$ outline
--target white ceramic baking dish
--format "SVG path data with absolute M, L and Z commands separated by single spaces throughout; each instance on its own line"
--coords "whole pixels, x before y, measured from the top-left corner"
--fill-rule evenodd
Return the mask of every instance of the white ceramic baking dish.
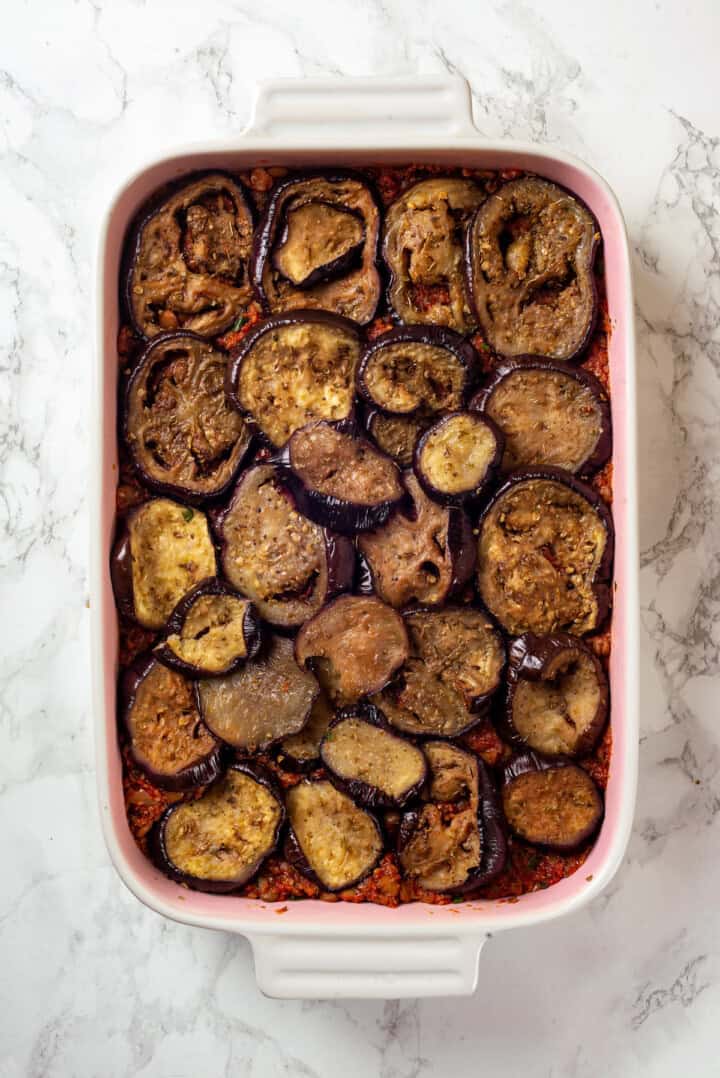
M 477 983 L 479 951 L 490 932 L 540 923 L 575 911 L 603 890 L 619 866 L 630 833 L 636 788 L 638 724 L 638 633 L 634 337 L 632 289 L 626 233 L 617 200 L 602 178 L 579 160 L 554 149 L 483 139 L 474 127 L 468 86 L 463 80 L 429 77 L 410 80 L 320 80 L 268 82 L 258 88 L 250 126 L 234 140 L 189 147 L 154 161 L 124 181 L 106 213 L 99 248 L 94 431 L 91 462 L 91 602 L 97 771 L 102 822 L 109 853 L 123 881 L 141 901 L 164 916 L 186 923 L 246 935 L 253 948 L 258 985 L 267 995 L 293 998 L 372 997 L 387 998 L 470 994 Z M 611 666 L 613 749 L 603 828 L 583 870 L 554 886 L 512 902 L 471 901 L 444 907 L 412 903 L 394 910 L 372 905 L 305 901 L 289 903 L 281 916 L 273 905 L 231 896 L 206 895 L 181 888 L 158 872 L 136 848 L 126 822 L 116 730 L 117 627 L 108 564 L 114 526 L 114 501 L 117 476 L 116 395 L 119 260 L 125 228 L 142 201 L 161 184 L 198 168 L 283 164 L 291 166 L 411 162 L 534 170 L 576 192 L 593 210 L 603 231 L 610 323 L 610 369 L 614 439 L 615 598 Z

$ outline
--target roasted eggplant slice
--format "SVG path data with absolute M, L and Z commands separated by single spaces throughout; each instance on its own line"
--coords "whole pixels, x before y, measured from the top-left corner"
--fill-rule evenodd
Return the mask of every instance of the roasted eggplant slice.
M 252 603 L 232 590 L 228 585 L 216 578 L 200 583 L 180 601 L 168 621 L 164 639 L 155 649 L 155 656 L 166 665 L 192 678 L 226 675 L 233 672 L 258 651 L 261 641 L 261 624 Z
M 174 333 L 155 338 L 142 355 L 127 384 L 123 416 L 123 435 L 136 469 L 143 482 L 154 491 L 178 497 L 195 504 L 221 496 L 232 484 L 250 444 L 251 436 L 247 426 L 224 393 L 226 358 L 201 337 L 187 333 Z
M 133 760 L 158 787 L 171 790 L 182 790 L 211 782 L 220 774 L 222 759 L 222 746 L 201 721 L 192 682 L 158 662 L 151 654 L 139 657 L 125 672 L 121 684 L 121 709 Z
M 410 416 L 398 416 L 386 414 L 377 409 L 368 408 L 365 420 L 366 428 L 380 450 L 390 457 L 403 469 L 411 468 L 413 462 L 415 446 L 419 438 L 433 423 L 433 414 L 423 415 L 416 413 Z
M 297 431 L 290 438 L 287 448 L 288 463 L 291 470 L 287 480 L 299 509 L 311 520 L 342 533 L 351 534 L 377 527 L 385 522 L 393 509 L 406 494 L 396 465 L 365 439 L 357 437 L 354 432 L 342 430 L 324 421 L 317 421 Z
M 462 406 L 478 376 L 478 357 L 472 345 L 453 331 L 434 326 L 394 329 L 376 338 L 366 347 L 357 374 L 357 390 L 369 404 L 393 415 L 425 414 L 457 409 Z
M 477 497 L 494 479 L 502 455 L 504 439 L 495 422 L 470 411 L 451 413 L 443 417 L 421 436 L 414 453 L 414 471 L 424 490 L 432 498 L 445 504 L 460 504 L 465 500 Z
M 143 503 L 129 513 L 121 523 L 111 558 L 111 575 L 116 601 L 121 613 L 148 629 L 162 629 L 179 600 L 199 582 L 217 574 L 216 554 L 205 514 L 164 498 L 157 498 Z
M 346 420 L 352 415 L 354 402 L 354 382 L 361 349 L 358 327 L 346 319 L 320 311 L 299 311 L 266 319 L 249 333 L 228 367 L 226 389 L 233 403 L 275 448 L 281 448 L 294 432 L 315 419 L 335 421 Z
M 506 363 L 494 370 L 491 382 L 471 401 L 471 407 L 490 417 L 505 435 L 505 447 L 501 467 L 505 471 L 532 466 L 556 466 L 577 474 L 588 475 L 600 468 L 610 456 L 612 440 L 609 403 L 600 381 L 587 370 L 548 360 L 533 359 Z
M 440 506 L 426 496 L 414 474 L 408 471 L 402 478 L 413 503 L 413 516 L 397 510 L 387 523 L 376 531 L 358 536 L 358 548 L 368 563 L 374 587 L 381 599 L 398 608 L 403 608 L 412 604 L 439 605 L 467 582 L 473 572 L 475 555 L 471 526 L 465 513 L 460 508 Z
M 510 650 L 506 718 L 511 732 L 524 744 L 548 757 L 585 755 L 593 749 L 603 729 L 607 715 L 609 694 L 607 679 L 597 656 L 577 638 L 562 633 L 542 638 L 528 632 L 513 642 Z
M 373 317 L 380 297 L 381 283 L 376 263 L 380 229 L 380 210 L 374 195 L 367 183 L 358 173 L 305 174 L 288 178 L 277 187 L 269 202 L 257 232 L 254 246 L 252 270 L 253 284 L 267 312 L 272 313 L 302 308 L 330 311 L 366 325 Z
M 478 586 L 484 604 L 511 636 L 530 631 L 543 636 L 563 630 L 579 636 L 600 626 L 609 609 L 609 578 L 612 564 L 613 546 L 612 522 L 607 506 L 594 490 L 562 470 L 549 468 L 513 473 L 492 499 L 480 522 L 478 549 Z
M 530 752 L 510 759 L 504 770 L 503 807 L 508 824 L 519 837 L 533 844 L 560 851 L 569 851 L 577 848 L 590 839 L 598 829 L 603 815 L 602 797 L 594 781 L 584 769 L 566 761 L 547 761 Z
M 295 649 L 297 661 L 302 667 L 311 665 L 323 687 L 336 705 L 342 706 L 355 703 L 361 698 L 382 689 L 408 657 L 408 639 L 403 619 L 391 608 L 375 597 L 355 596 L 340 596 L 325 607 L 302 627 L 296 639 Z
M 220 539 L 220 561 L 224 574 L 233 586 L 254 602 L 260 615 L 271 624 L 287 628 L 300 625 L 320 609 L 334 594 L 351 586 L 354 572 L 354 553 L 350 540 L 325 531 L 298 513 L 292 497 L 282 484 L 280 472 L 270 464 L 260 464 L 248 470 L 241 479 L 226 510 L 215 517 L 215 526 Z
M 427 741 L 422 745 L 429 767 L 429 781 L 427 791 L 427 799 L 436 802 L 454 802 L 460 800 L 466 800 L 477 806 L 479 793 L 478 759 L 475 754 L 464 750 L 451 742 L 445 741 Z
M 479 208 L 468 231 L 467 257 L 468 287 L 483 334 L 490 345 L 503 356 L 536 355 L 566 361 L 574 358 L 586 346 L 593 329 L 597 312 L 597 298 L 593 265 L 600 238 L 597 223 L 587 208 L 569 192 L 542 179 L 528 176 L 506 183 Z
M 299 732 L 307 722 L 314 702 L 319 693 L 318 683 L 311 672 L 301 669 L 295 661 L 292 640 L 274 636 L 260 655 L 229 676 L 200 680 L 197 684 L 201 714 L 206 725 L 218 737 L 240 751 L 251 753 L 263 750 L 286 737 Z
M 383 255 L 391 276 L 387 301 L 402 322 L 444 325 L 462 333 L 470 332 L 475 321 L 468 302 L 464 277 L 464 233 L 470 219 L 484 198 L 482 190 L 471 180 L 437 176 L 414 185 L 392 204 L 387 212 L 384 232 Z
M 370 704 L 362 708 L 345 712 L 331 725 L 321 745 L 321 760 L 335 785 L 359 802 L 371 808 L 399 808 L 420 791 L 426 779 L 427 767 L 425 756 L 420 749 L 388 728 L 383 716 Z
M 356 805 L 351 798 L 334 787 L 329 781 L 306 779 L 287 791 L 286 802 L 290 830 L 285 843 L 285 857 L 292 865 L 326 891 L 335 892 L 348 888 L 358 883 L 370 873 L 377 863 L 383 850 L 383 843 L 379 824 L 373 815 Z
M 336 714 L 325 692 L 321 690 L 313 703 L 308 721 L 300 732 L 284 738 L 279 744 L 278 760 L 283 767 L 292 771 L 305 771 L 319 764 L 320 744 Z
M 175 188 L 146 215 L 131 235 L 126 249 L 125 298 L 128 313 L 137 332 L 149 338 L 167 330 L 188 330 L 206 338 L 214 337 L 226 330 L 243 310 L 253 295 L 248 275 L 252 244 L 252 213 L 241 186 L 229 175 L 217 172 L 196 175 Z
M 221 779 L 213 785 L 197 800 L 176 804 L 167 809 L 151 834 L 150 846 L 155 862 L 168 876 L 196 890 L 220 893 L 235 890 L 249 881 L 276 846 L 285 816 L 282 798 L 269 773 L 259 766 L 239 762 L 232 765 Z

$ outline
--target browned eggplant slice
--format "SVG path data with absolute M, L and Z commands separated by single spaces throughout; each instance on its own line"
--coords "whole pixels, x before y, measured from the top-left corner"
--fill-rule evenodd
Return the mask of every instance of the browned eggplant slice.
M 510 651 L 506 719 L 513 734 L 530 748 L 548 757 L 561 755 L 574 757 L 589 753 L 597 742 L 607 717 L 609 694 L 607 678 L 597 657 L 579 638 L 562 633 L 542 638 L 528 632 L 513 642 Z
M 365 421 L 366 428 L 380 450 L 393 459 L 403 470 L 412 467 L 415 446 L 422 433 L 430 427 L 433 421 L 433 414 L 425 415 L 398 416 L 386 414 L 377 409 L 372 408 L 367 410 Z
M 466 800 L 477 806 L 479 793 L 478 757 L 474 754 L 463 749 L 449 741 L 424 741 L 423 748 L 429 767 L 429 782 L 427 792 L 427 799 L 436 802 L 454 802 L 460 800 Z
M 533 466 L 557 466 L 576 474 L 588 475 L 599 469 L 610 456 L 612 441 L 610 408 L 604 389 L 598 379 L 583 367 L 574 367 L 548 360 L 533 359 L 506 363 L 496 369 L 488 386 L 479 392 L 470 404 L 495 422 L 505 436 L 505 448 L 501 466 L 504 471 Z
M 579 636 L 599 627 L 608 611 L 610 596 L 608 582 L 612 567 L 613 545 L 612 521 L 607 506 L 594 490 L 560 469 L 547 468 L 512 473 L 483 512 L 478 543 L 478 586 L 484 604 L 511 636 L 530 631 L 543 636 L 562 630 Z
M 180 601 L 168 621 L 164 638 L 154 651 L 156 657 L 166 665 L 192 678 L 228 675 L 257 653 L 261 642 L 261 624 L 252 603 L 217 578 L 200 583 Z
M 258 765 L 237 762 L 198 799 L 169 806 L 151 834 L 150 846 L 155 862 L 167 875 L 195 890 L 219 893 L 233 891 L 245 884 L 256 874 L 263 862 L 276 849 L 285 814 L 282 798 L 269 773 Z
M 354 432 L 342 430 L 324 421 L 317 421 L 295 432 L 288 442 L 288 461 L 291 472 L 287 480 L 298 506 L 305 515 L 318 523 L 342 533 L 351 534 L 377 527 L 385 522 L 393 509 L 406 494 L 396 465 L 366 440 L 355 436 Z
M 211 782 L 220 774 L 222 759 L 222 745 L 201 722 L 192 682 L 158 662 L 151 654 L 139 657 L 125 672 L 121 684 L 121 703 L 123 719 L 133 760 L 151 779 L 158 786 L 164 789 L 181 790 Z
M 318 683 L 311 672 L 301 669 L 295 661 L 292 639 L 274 636 L 261 654 L 229 676 L 200 680 L 197 684 L 199 704 L 204 722 L 215 735 L 238 750 L 249 753 L 263 750 L 291 734 L 297 733 L 306 725 L 314 701 L 319 693 Z
M 396 328 L 374 339 L 364 351 L 357 374 L 357 390 L 369 404 L 391 414 L 400 415 L 424 414 L 461 408 L 478 376 L 478 357 L 472 345 L 454 331 L 435 326 Z
M 259 613 L 268 622 L 285 628 L 299 626 L 320 609 L 326 601 L 338 592 L 351 586 L 354 572 L 354 553 L 351 542 L 346 538 L 329 533 L 299 513 L 292 497 L 282 484 L 278 470 L 271 465 L 261 464 L 249 469 L 241 479 L 226 510 L 214 519 L 221 543 L 220 561 L 224 574 L 233 586 L 254 602 Z
M 253 295 L 248 274 L 252 245 L 252 213 L 241 186 L 229 175 L 218 171 L 194 175 L 172 190 L 141 221 L 129 239 L 125 256 L 125 302 L 136 332 L 150 338 L 166 330 L 185 330 L 210 338 L 222 333 L 242 312 Z
M 425 491 L 430 497 L 445 504 L 458 504 L 478 496 L 494 479 L 502 456 L 504 437 L 494 422 L 476 413 L 458 411 L 445 416 L 423 434 L 417 444 L 414 456 L 414 471 Z
M 376 865 L 383 851 L 383 843 L 379 824 L 373 815 L 356 805 L 353 800 L 326 780 L 305 779 L 286 792 L 286 804 L 290 828 L 285 845 L 285 857 L 296 868 L 326 891 L 335 892 L 354 886 L 367 876 Z
M 359 550 L 367 561 L 375 590 L 382 600 L 399 609 L 413 604 L 439 605 L 467 582 L 473 572 L 475 556 L 471 525 L 463 510 L 456 507 L 443 507 L 428 498 L 413 473 L 407 471 L 402 478 L 413 503 L 413 515 L 397 510 L 384 526 L 373 532 L 360 535 L 357 540 Z
M 427 771 L 426 760 L 422 750 L 390 730 L 378 710 L 369 704 L 359 709 L 343 712 L 330 727 L 321 745 L 321 760 L 335 785 L 362 804 L 372 808 L 399 808 L 419 792 L 425 782 Z
M 342 315 L 364 325 L 373 318 L 380 297 L 381 285 L 377 262 L 380 227 L 380 210 L 374 194 L 362 175 L 348 172 L 314 173 L 292 176 L 280 183 L 271 197 L 257 231 L 253 252 L 252 277 L 255 289 L 267 312 L 274 313 L 300 308 L 320 309 Z
M 577 848 L 590 839 L 598 829 L 603 815 L 602 797 L 594 781 L 586 771 L 574 764 L 566 761 L 547 761 L 530 752 L 510 759 L 504 770 L 503 805 L 505 816 L 510 827 L 519 837 L 532 844 L 559 851 L 569 851 Z
M 305 771 L 319 764 L 320 745 L 335 714 L 334 710 L 325 692 L 321 690 L 313 703 L 308 721 L 300 732 L 284 738 L 279 744 L 278 760 L 281 766 L 292 771 Z
M 278 315 L 261 322 L 248 334 L 228 367 L 226 389 L 233 403 L 273 446 L 281 448 L 294 432 L 315 419 L 335 421 L 346 420 L 352 415 L 354 403 L 354 383 L 361 347 L 357 326 L 348 320 L 322 311 L 302 310 L 290 314 Z
M 298 663 L 303 667 L 311 665 L 323 687 L 335 704 L 341 706 L 355 703 L 361 698 L 382 689 L 408 656 L 408 639 L 403 619 L 390 607 L 375 597 L 357 596 L 340 596 L 325 607 L 302 627 L 296 639 L 295 650 Z
M 122 614 L 133 619 L 145 629 L 162 629 L 180 599 L 199 582 L 217 574 L 216 554 L 205 514 L 164 498 L 157 498 L 143 503 L 131 511 L 121 523 L 111 558 L 111 574 L 117 605 Z
M 569 192 L 543 179 L 528 176 L 506 183 L 479 208 L 468 230 L 467 259 L 468 287 L 483 334 L 490 345 L 503 356 L 538 355 L 566 361 L 574 358 L 587 345 L 594 326 L 598 308 L 593 264 L 600 238 L 597 223 L 587 208 Z
M 484 198 L 482 190 L 471 180 L 446 177 L 435 177 L 414 185 L 392 204 L 386 214 L 383 245 L 383 255 L 391 276 L 387 301 L 402 322 L 444 325 L 462 333 L 470 333 L 475 323 L 466 292 L 464 273 L 464 235 L 467 224 Z
M 173 333 L 154 338 L 142 355 L 127 384 L 123 415 L 123 434 L 136 469 L 143 482 L 154 491 L 178 497 L 195 504 L 221 496 L 232 484 L 250 444 L 250 430 L 224 393 L 226 358 L 201 337 L 188 333 Z

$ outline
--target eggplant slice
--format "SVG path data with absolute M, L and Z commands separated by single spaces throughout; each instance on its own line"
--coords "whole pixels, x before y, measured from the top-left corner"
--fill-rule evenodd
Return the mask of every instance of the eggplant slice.
M 197 684 L 198 697 L 203 720 L 209 729 L 218 737 L 240 751 L 250 753 L 261 751 L 288 736 L 302 730 L 308 720 L 312 706 L 320 690 L 314 674 L 300 668 L 294 658 L 293 642 L 286 638 L 274 636 L 263 653 L 229 676 L 200 680 Z
M 330 603 L 302 627 L 296 639 L 295 648 L 297 662 L 303 667 L 310 665 L 333 702 L 339 706 L 355 703 L 362 698 L 383 688 L 408 657 L 408 638 L 403 620 L 397 612 L 374 596 L 341 596 Z
M 563 852 L 576 849 L 589 840 L 597 830 L 603 817 L 603 801 L 595 782 L 585 770 L 568 761 L 546 761 L 531 752 L 511 759 L 504 769 L 503 806 L 506 819 L 513 832 L 526 841 L 546 848 Z
M 405 493 L 397 466 L 369 442 L 324 421 L 317 421 L 295 432 L 288 442 L 288 459 L 291 472 L 287 481 L 298 505 L 305 515 L 320 524 L 346 534 L 369 530 L 383 524 Z
M 467 582 L 473 572 L 475 555 L 471 526 L 465 513 L 460 508 L 440 506 L 426 496 L 413 472 L 406 472 L 403 477 L 405 487 L 413 502 L 412 516 L 398 510 L 384 526 L 373 532 L 360 535 L 357 541 L 359 550 L 368 564 L 374 587 L 380 598 L 394 607 L 403 608 L 412 604 L 439 605 Z
M 464 235 L 467 224 L 485 196 L 482 191 L 472 180 L 438 177 L 422 181 L 412 187 L 393 203 L 387 211 L 383 244 L 383 255 L 391 276 L 387 301 L 402 322 L 432 324 L 447 326 L 461 333 L 469 333 L 476 324 L 466 294 L 464 266 Z
M 306 779 L 286 792 L 286 803 L 290 830 L 286 840 L 284 852 L 287 860 L 301 872 L 326 891 L 337 892 L 355 885 L 367 876 L 376 865 L 383 851 L 383 842 L 379 825 L 375 817 L 355 804 L 351 798 L 334 787 L 329 781 Z
M 164 498 L 156 498 L 143 503 L 131 511 L 121 523 L 111 558 L 111 573 L 116 602 L 122 614 L 133 619 L 144 628 L 158 630 L 164 627 L 173 610 L 182 597 L 201 581 L 215 576 L 217 571 L 216 553 L 205 514 Z
M 365 421 L 366 429 L 382 452 L 391 457 L 400 468 L 407 469 L 412 466 L 415 447 L 419 438 L 433 423 L 433 416 L 416 414 L 409 416 L 398 416 L 386 414 L 377 409 L 367 409 Z
M 348 320 L 322 311 L 303 310 L 270 318 L 260 323 L 247 336 L 228 367 L 226 389 L 234 404 L 274 447 L 281 448 L 294 432 L 315 419 L 335 421 L 347 420 L 352 414 L 354 405 L 354 383 L 361 347 L 357 326 Z
M 334 784 L 363 805 L 372 808 L 399 808 L 419 792 L 426 780 L 427 768 L 425 756 L 419 748 L 390 730 L 376 708 L 367 705 L 356 711 L 343 713 L 330 727 L 321 744 L 321 759 Z
M 140 656 L 124 674 L 121 686 L 121 701 L 123 720 L 133 760 L 154 784 L 164 789 L 181 790 L 211 782 L 220 774 L 222 759 L 222 745 L 201 722 L 192 682 L 158 662 L 152 655 Z
M 544 636 L 561 630 L 580 636 L 600 626 L 608 611 L 610 595 L 608 584 L 612 564 L 613 546 L 612 522 L 607 506 L 593 489 L 558 468 L 515 472 L 493 497 L 480 522 L 478 546 L 478 587 L 484 604 L 510 635 L 518 635 L 528 631 Z
M 153 491 L 179 497 L 194 504 L 221 496 L 232 484 L 250 444 L 251 434 L 243 419 L 231 405 L 224 391 L 226 358 L 201 337 L 187 333 L 174 333 L 155 338 L 142 355 L 127 384 L 123 415 L 123 435 L 137 472 L 144 483 Z
M 257 765 L 234 763 L 220 780 L 209 788 L 201 798 L 171 806 L 160 819 L 151 837 L 151 847 L 156 863 L 169 876 L 193 889 L 218 893 L 236 890 L 249 881 L 276 847 L 285 815 L 282 799 L 269 774 Z
M 200 583 L 181 600 L 168 621 L 164 639 L 155 649 L 155 656 L 166 665 L 192 678 L 226 675 L 233 672 L 258 651 L 261 641 L 261 626 L 253 604 L 217 578 Z
M 255 289 L 268 314 L 300 308 L 320 309 L 344 316 L 364 325 L 372 320 L 380 298 L 381 284 L 377 263 L 380 228 L 380 210 L 374 194 L 360 174 L 338 172 L 325 174 L 311 173 L 289 177 L 277 187 L 269 202 L 257 231 L 253 254 L 252 276 Z
M 529 633 L 515 640 L 510 650 L 506 719 L 514 736 L 530 748 L 550 758 L 560 755 L 575 757 L 589 753 L 597 742 L 606 721 L 609 697 L 607 678 L 597 657 L 580 639 L 564 634 L 541 638 Z
M 131 236 L 126 249 L 125 300 L 129 315 L 136 331 L 148 339 L 166 330 L 187 330 L 208 339 L 225 331 L 243 311 L 252 297 L 249 273 L 253 229 L 251 210 L 241 186 L 229 175 L 219 172 L 196 175 L 176 187 L 145 216 Z
M 598 306 L 593 265 L 600 238 L 597 222 L 587 208 L 569 192 L 542 179 L 528 176 L 506 183 L 479 208 L 468 231 L 467 257 L 468 287 L 483 334 L 494 350 L 504 356 L 537 355 L 564 361 L 574 359 L 587 344 L 594 327 Z
M 488 386 L 476 395 L 471 405 L 495 422 L 505 436 L 505 447 L 501 466 L 504 471 L 533 466 L 557 466 L 575 474 L 588 475 L 598 470 L 610 457 L 612 441 L 610 408 L 603 386 L 593 374 L 581 367 L 572 367 L 549 360 L 534 359 L 506 363 L 496 369 Z
M 449 741 L 426 741 L 423 746 L 429 769 L 429 780 L 426 799 L 435 802 L 453 802 L 465 799 L 474 805 L 478 805 L 479 788 L 478 757 L 450 742 Z
M 325 692 L 321 690 L 314 702 L 306 725 L 296 734 L 285 737 L 279 744 L 278 761 L 285 769 L 293 771 L 305 771 L 319 764 L 321 742 L 335 716 L 335 712 Z
M 220 561 L 224 574 L 233 587 L 253 601 L 261 617 L 272 624 L 286 628 L 299 626 L 319 610 L 334 594 L 351 586 L 354 572 L 354 551 L 348 539 L 328 533 L 298 512 L 292 497 L 283 486 L 281 473 L 271 465 L 261 464 L 250 469 L 243 476 L 226 510 L 214 520 L 221 541 Z
M 502 455 L 504 440 L 503 436 L 493 421 L 472 412 L 453 412 L 439 420 L 421 436 L 414 453 L 414 471 L 425 491 L 430 497 L 444 504 L 460 504 L 466 500 L 478 497 L 494 478 Z
M 393 415 L 425 414 L 461 408 L 478 376 L 479 367 L 477 353 L 470 343 L 453 331 L 435 326 L 396 328 L 376 338 L 366 347 L 357 375 L 357 390 L 369 404 Z

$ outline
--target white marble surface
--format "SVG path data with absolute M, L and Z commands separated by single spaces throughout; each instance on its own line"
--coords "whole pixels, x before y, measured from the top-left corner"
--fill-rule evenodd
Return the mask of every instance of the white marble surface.
M 634 1076 L 716 1075 L 720 966 L 719 750 L 720 544 L 720 122 L 716 91 L 720 9 L 715 0 L 485 2 L 393 0 L 221 2 L 17 0 L 0 37 L 0 351 L 0 559 L 2 564 L 0 682 L 0 1076 L 82 1076 L 289 1075 L 400 1078 L 455 1075 Z M 584 912 L 563 922 L 494 939 L 483 952 L 478 994 L 466 1000 L 393 1003 L 277 1003 L 258 995 L 246 944 L 163 921 L 140 906 L 120 884 L 104 850 L 96 813 L 89 709 L 86 544 L 87 437 L 92 353 L 91 270 L 99 208 L 120 177 L 147 153 L 196 137 L 240 131 L 248 115 L 251 83 L 260 76 L 461 71 L 472 83 L 478 125 L 484 133 L 542 140 L 577 152 L 605 173 L 625 206 L 634 248 L 640 345 L 639 366 L 642 586 L 642 723 L 641 780 L 636 826 L 625 864 L 609 891 Z

